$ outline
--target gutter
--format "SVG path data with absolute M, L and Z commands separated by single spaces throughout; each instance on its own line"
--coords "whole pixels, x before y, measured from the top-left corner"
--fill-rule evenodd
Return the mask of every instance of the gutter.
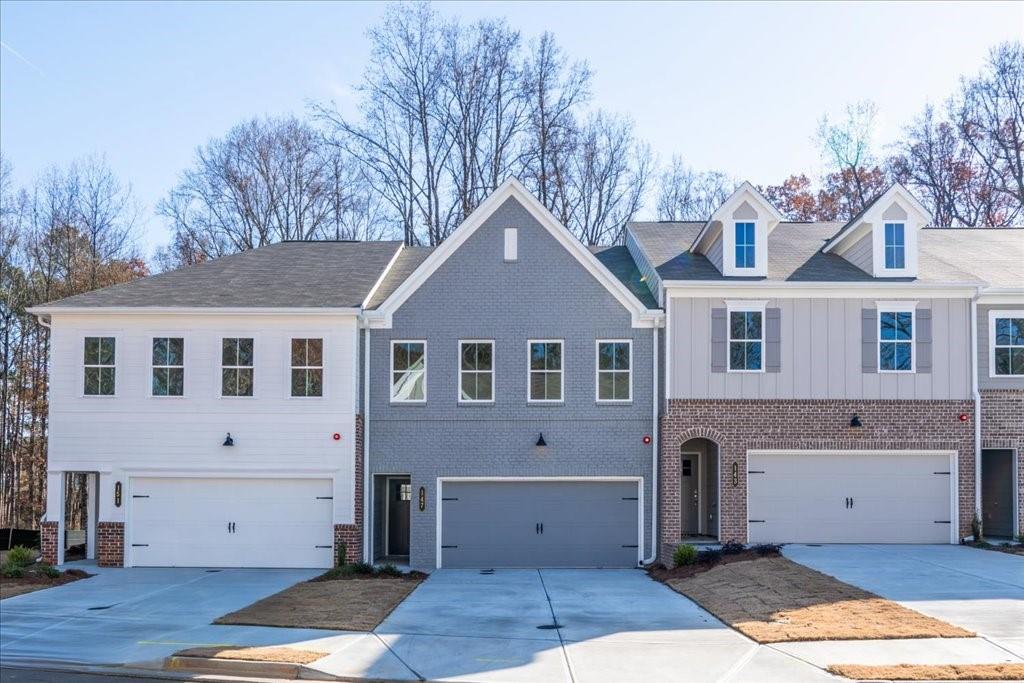
M 364 331 L 363 414 L 363 490 L 362 494 L 363 516 L 363 527 L 362 531 L 363 541 L 363 561 L 372 563 L 372 554 L 370 532 L 372 525 L 371 512 L 373 507 L 369 503 L 371 499 L 369 457 L 370 387 L 370 328 L 365 326 Z
M 651 520 L 651 555 L 643 560 L 643 565 L 652 564 L 658 556 L 658 509 L 659 505 L 658 484 L 660 448 L 659 437 L 659 336 L 659 327 L 654 327 L 652 331 L 653 369 L 652 431 Z
M 982 517 L 981 512 L 981 483 L 982 479 L 981 468 L 981 424 L 982 416 L 979 386 L 978 353 L 979 348 L 978 333 L 978 300 L 982 293 L 982 289 L 980 286 L 971 300 L 970 312 L 971 316 L 971 366 L 972 398 L 974 402 L 974 473 L 975 477 L 974 488 L 975 516 L 980 521 Z M 973 539 L 977 541 L 982 539 Z

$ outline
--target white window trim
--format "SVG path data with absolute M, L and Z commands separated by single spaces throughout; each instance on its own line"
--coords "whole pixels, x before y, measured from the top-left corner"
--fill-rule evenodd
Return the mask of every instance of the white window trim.
M 633 339 L 597 339 L 595 342 L 595 399 L 598 404 L 627 404 L 632 402 L 633 398 Z M 600 376 L 601 372 L 600 365 L 600 345 L 603 343 L 610 343 L 627 344 L 629 348 L 629 355 L 628 384 L 629 389 L 628 398 L 624 399 L 600 399 Z M 622 372 L 606 370 L 605 372 Z
M 496 395 L 495 375 L 496 355 L 496 345 L 494 339 L 459 339 L 457 343 L 457 360 L 458 382 L 456 387 L 457 399 L 458 403 L 463 404 L 494 404 Z M 487 371 L 471 370 L 473 371 L 465 371 L 461 368 L 462 352 L 462 344 L 490 344 L 491 348 L 491 369 L 489 372 L 491 379 L 492 395 L 490 399 L 463 399 L 461 393 L 461 381 L 463 372 L 472 372 L 480 374 Z
M 881 224 L 882 257 L 881 268 L 887 272 L 894 272 L 899 273 L 907 270 L 908 264 L 908 245 L 909 235 L 908 224 L 906 220 L 888 220 L 882 219 Z M 904 263 L 903 267 L 889 267 L 887 264 L 887 249 L 885 227 L 887 224 L 901 225 L 903 229 L 903 242 L 902 246 Z
M 118 338 L 115 334 L 103 332 L 90 332 L 82 335 L 80 350 L 82 354 L 81 368 L 81 372 L 79 376 L 79 394 L 81 398 L 92 399 L 109 399 L 118 397 L 118 391 L 119 381 L 117 367 L 117 350 L 120 345 Z M 97 338 L 110 338 L 114 339 L 114 365 L 87 365 L 84 360 L 85 339 L 94 337 Z M 88 367 L 113 367 L 114 371 L 114 388 L 115 390 L 113 394 L 89 394 L 85 393 L 85 369 Z
M 877 372 L 881 374 L 916 374 L 916 362 L 917 358 L 916 341 L 917 328 L 916 311 L 917 301 L 876 301 L 876 312 L 877 316 L 876 325 L 876 362 Z M 882 313 L 899 313 L 906 312 L 911 313 L 911 369 L 903 370 L 896 369 L 888 370 L 882 369 L 881 347 L 883 340 L 881 335 Z M 890 343 L 894 340 L 884 340 Z
M 389 371 L 388 380 L 390 401 L 392 404 L 407 405 L 411 404 L 413 405 L 426 403 L 428 396 L 427 376 L 428 368 L 428 347 L 426 339 L 394 339 L 390 341 L 389 362 Z M 397 344 L 412 344 L 423 344 L 423 399 L 399 399 L 394 396 L 394 349 Z
M 285 388 L 286 398 L 305 401 L 321 401 L 327 399 L 328 388 L 326 368 L 327 364 L 327 335 L 319 332 L 290 334 L 287 338 L 286 352 L 287 356 L 287 372 L 285 380 L 286 390 Z M 321 396 L 293 396 L 291 388 L 291 372 L 296 369 L 320 369 L 322 378 Z M 321 366 L 292 366 L 291 361 L 291 342 L 298 339 L 308 340 L 317 339 L 321 340 Z
M 727 373 L 736 374 L 765 374 L 766 361 L 765 357 L 766 343 L 766 309 L 768 300 L 725 300 L 727 310 L 726 325 L 726 367 Z M 731 337 L 731 316 L 732 312 L 758 312 L 762 314 L 761 335 L 761 369 L 732 369 L 731 364 L 731 342 L 736 341 L 754 341 L 749 339 L 735 340 Z
M 229 400 L 252 400 L 256 398 L 257 394 L 257 387 L 255 382 L 256 376 L 256 361 L 257 337 L 251 332 L 240 332 L 236 334 L 223 334 L 217 339 L 216 358 L 218 359 L 217 366 L 217 374 L 215 384 L 218 398 Z M 253 340 L 253 351 L 252 366 L 227 366 L 223 365 L 223 341 L 226 339 L 248 339 Z M 253 376 L 252 383 L 253 387 L 252 396 L 236 395 L 225 395 L 223 392 L 223 369 L 228 368 L 236 368 L 241 369 L 251 367 Z
M 756 219 L 733 219 L 732 226 L 733 240 L 731 257 L 733 261 L 733 267 L 738 271 L 742 273 L 748 272 L 752 274 L 757 270 L 758 262 L 758 223 Z M 754 261 L 753 265 L 747 266 L 739 266 L 737 258 L 736 249 L 740 246 L 737 240 L 736 228 L 741 224 L 749 224 L 753 226 L 754 243 L 751 245 L 754 250 Z
M 566 387 L 565 382 L 565 376 L 566 356 L 564 339 L 529 339 L 527 342 L 527 381 L 526 386 L 527 402 L 531 404 L 560 404 L 565 402 Z M 560 374 L 561 386 L 561 399 L 535 399 L 531 398 L 532 374 L 531 366 L 532 352 L 532 345 L 540 343 L 559 343 L 561 350 L 561 367 L 558 371 L 552 370 L 543 370 L 543 372 L 557 372 Z M 536 372 L 542 372 L 541 369 Z
M 188 373 L 184 371 L 187 364 L 185 355 L 186 343 L 186 335 L 179 333 L 158 333 L 150 335 L 149 340 L 148 358 L 149 370 L 146 379 L 148 382 L 146 389 L 146 394 L 149 398 L 160 399 L 182 399 L 186 397 L 188 393 L 186 382 Z M 157 365 L 153 364 L 152 347 L 153 339 L 170 339 L 172 338 L 181 338 L 183 344 L 182 365 L 178 366 Z M 183 371 L 182 395 L 158 395 L 153 393 L 153 371 L 158 368 L 178 368 L 179 366 Z
M 1024 379 L 1024 375 L 1008 374 L 996 374 L 995 370 L 996 326 L 996 318 L 1024 318 L 1024 310 L 990 310 L 988 315 L 989 331 L 989 377 L 992 379 L 1004 379 L 1015 380 Z

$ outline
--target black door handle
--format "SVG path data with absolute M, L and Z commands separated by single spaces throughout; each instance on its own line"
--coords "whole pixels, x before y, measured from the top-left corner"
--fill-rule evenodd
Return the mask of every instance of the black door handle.
M 543 534 L 544 532 L 544 526 L 542 522 L 540 525 L 540 533 Z
M 850 508 L 852 509 L 854 506 L 854 500 L 851 496 L 850 501 Z
M 535 534 L 539 534 L 540 532 L 540 525 L 541 524 L 537 523 L 535 525 Z

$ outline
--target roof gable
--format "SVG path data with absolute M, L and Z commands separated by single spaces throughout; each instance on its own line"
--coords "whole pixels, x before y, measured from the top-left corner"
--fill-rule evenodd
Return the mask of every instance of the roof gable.
M 756 206 L 769 216 L 768 227 L 769 232 L 780 222 L 785 220 L 784 216 L 748 181 L 744 181 L 721 205 L 706 222 L 691 246 L 691 251 L 704 255 L 721 232 L 725 219 L 734 217 L 740 219 L 757 217 L 758 213 Z
M 867 223 L 871 223 L 876 213 L 884 214 L 878 217 L 893 220 L 907 220 L 911 214 L 915 215 L 921 227 L 929 223 L 932 217 L 929 212 L 917 199 L 912 193 L 899 183 L 895 183 L 873 200 L 843 226 L 836 235 L 829 239 L 822 249 L 825 254 L 836 250 L 840 251 L 851 242 L 861 237 L 864 231 L 860 228 Z M 885 215 L 893 207 L 894 202 L 908 215 Z

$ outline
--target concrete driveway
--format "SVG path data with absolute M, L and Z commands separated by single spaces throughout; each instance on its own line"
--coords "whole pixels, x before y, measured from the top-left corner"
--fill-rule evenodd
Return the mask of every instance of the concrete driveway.
M 923 613 L 976 632 L 981 638 L 1024 659 L 1024 557 L 999 552 L 952 545 L 828 545 L 822 546 L 790 545 L 783 548 L 784 555 L 790 559 Z M 944 641 L 943 648 L 947 650 L 956 645 L 957 641 Z

